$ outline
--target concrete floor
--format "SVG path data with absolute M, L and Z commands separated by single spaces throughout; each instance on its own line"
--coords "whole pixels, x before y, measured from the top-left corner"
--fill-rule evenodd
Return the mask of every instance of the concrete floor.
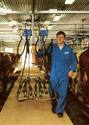
M 58 118 L 57 115 L 52 113 L 51 110 L 50 102 L 48 101 L 41 101 L 37 100 L 37 101 L 35 100 L 31 101 L 33 100 L 29 100 L 22 102 L 18 102 L 16 99 L 16 94 L 18 85 L 18 81 L 17 80 L 6 102 L 0 114 L 0 125 L 66 125 L 64 124 L 69 125 L 73 125 L 73 124 L 66 113 L 64 113 L 64 117 L 62 118 Z

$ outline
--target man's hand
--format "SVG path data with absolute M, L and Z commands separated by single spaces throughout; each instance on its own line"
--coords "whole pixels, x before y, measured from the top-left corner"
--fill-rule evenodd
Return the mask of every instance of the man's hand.
M 73 71 L 69 71 L 68 73 L 68 77 L 71 78 L 72 78 L 73 74 Z

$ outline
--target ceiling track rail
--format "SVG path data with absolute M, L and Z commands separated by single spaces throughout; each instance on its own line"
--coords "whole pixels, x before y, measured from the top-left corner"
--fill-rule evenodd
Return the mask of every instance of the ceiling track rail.
M 45 11 L 47 10 L 42 11 L 38 11 L 34 10 L 35 15 L 36 14 L 89 14 L 89 11 Z M 33 12 L 34 11 L 28 11 L 30 12 L 24 11 L 25 12 L 21 11 L 23 12 L 17 11 L 13 11 L 10 13 L 7 12 L 7 14 L 30 14 L 30 16 Z

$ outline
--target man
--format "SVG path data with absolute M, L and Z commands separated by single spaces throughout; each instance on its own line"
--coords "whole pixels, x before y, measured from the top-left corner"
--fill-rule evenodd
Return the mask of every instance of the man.
M 54 98 L 55 94 L 57 95 L 57 101 L 56 99 L 52 99 L 51 104 L 52 102 L 52 112 L 57 114 L 59 118 L 60 117 L 63 117 L 63 115 L 66 103 L 66 99 L 68 87 L 69 76 L 71 79 L 73 75 L 74 74 L 72 73 L 76 71 L 76 67 L 77 63 L 76 57 L 72 51 L 72 50 L 65 42 L 65 33 L 61 31 L 59 31 L 56 35 L 56 44 L 54 44 L 52 45 L 51 54 L 51 67 L 50 78 L 50 82 L 51 86 L 50 87 L 50 94 L 51 98 Z

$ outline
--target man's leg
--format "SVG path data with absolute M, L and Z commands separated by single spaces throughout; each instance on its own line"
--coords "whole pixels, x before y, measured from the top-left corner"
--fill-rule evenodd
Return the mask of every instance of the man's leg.
M 56 95 L 54 91 L 51 87 L 49 87 L 49 91 L 51 102 L 52 108 L 52 112 L 55 113 L 56 113 L 57 102 Z
M 64 80 L 62 80 L 60 84 L 57 86 L 58 100 L 56 111 L 56 113 L 60 115 L 61 113 L 63 116 L 65 106 L 66 104 L 66 100 L 68 87 L 68 79 Z

